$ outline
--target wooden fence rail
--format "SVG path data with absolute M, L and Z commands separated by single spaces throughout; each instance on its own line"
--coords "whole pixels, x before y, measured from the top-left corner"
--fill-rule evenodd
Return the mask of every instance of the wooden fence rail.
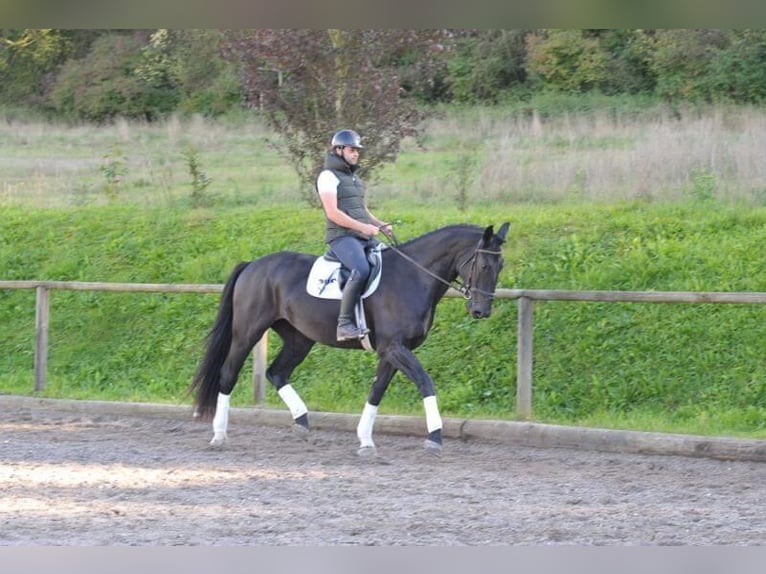
M 496 292 L 496 298 L 518 300 L 516 415 L 518 419 L 529 419 L 532 415 L 533 329 L 534 301 L 566 301 L 627 303 L 680 303 L 699 304 L 703 303 L 756 304 L 766 304 L 766 292 L 608 291 L 530 290 L 498 288 Z M 221 293 L 223 284 L 157 284 L 45 281 L 0 281 L 0 289 L 36 289 L 35 390 L 42 391 L 46 386 L 50 303 L 50 290 L 102 291 L 156 293 Z M 262 404 L 265 398 L 268 341 L 266 333 L 253 350 L 253 376 L 254 400 L 256 404 Z M 463 297 L 451 288 L 447 293 L 447 297 Z

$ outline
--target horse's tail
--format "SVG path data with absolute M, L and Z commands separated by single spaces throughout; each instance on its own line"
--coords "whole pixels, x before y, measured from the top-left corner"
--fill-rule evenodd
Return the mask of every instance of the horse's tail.
M 189 394 L 195 393 L 195 415 L 205 419 L 210 419 L 215 413 L 219 391 L 220 372 L 227 356 L 232 342 L 233 300 L 234 286 L 239 276 L 249 262 L 241 262 L 235 267 L 224 286 L 219 306 L 217 318 L 207 337 L 206 351 L 193 380 L 188 390 Z

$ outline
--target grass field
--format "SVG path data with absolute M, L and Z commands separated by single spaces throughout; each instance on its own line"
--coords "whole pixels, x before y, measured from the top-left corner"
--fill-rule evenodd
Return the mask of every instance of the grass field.
M 429 121 L 419 141 L 405 140 L 397 163 L 384 168 L 369 189 L 371 204 L 389 200 L 406 204 L 451 204 L 461 207 L 480 204 L 603 202 L 639 199 L 652 201 L 715 198 L 759 204 L 766 202 L 766 168 L 761 151 L 766 148 L 766 111 L 754 108 L 715 108 L 690 111 L 679 117 L 659 106 L 631 112 L 604 111 L 544 117 L 537 113 L 499 108 L 472 108 L 442 113 Z M 306 197 L 277 138 L 253 115 L 213 121 L 198 117 L 183 121 L 176 117 L 151 125 L 118 121 L 109 127 L 51 125 L 46 123 L 0 122 L 0 204 L 54 207 L 109 203 L 138 203 L 142 205 L 173 205 L 187 201 L 199 178 L 191 174 L 191 160 L 209 181 L 204 191 L 210 201 L 220 204 L 271 205 L 301 200 Z
M 657 107 L 634 113 L 595 112 L 551 117 L 543 113 L 515 113 L 501 109 L 453 110 L 429 123 L 421 142 L 406 141 L 400 159 L 369 187 L 375 213 L 396 222 L 397 235 L 403 240 L 448 223 L 467 221 L 482 224 L 512 222 L 500 286 L 537 289 L 765 291 L 766 271 L 761 253 L 766 235 L 765 179 L 760 155 L 766 114 L 750 109 L 715 109 L 674 117 Z M 179 283 L 222 283 L 235 263 L 281 249 L 322 252 L 322 212 L 308 205 L 287 161 L 268 142 L 273 136 L 253 117 L 218 121 L 173 119 L 157 125 L 72 126 L 0 122 L 0 206 L 0 279 L 23 279 Z M 709 434 L 766 436 L 766 364 L 763 359 L 764 311 L 759 305 L 685 305 L 552 302 L 535 307 L 534 419 L 547 422 Z M 57 292 L 53 294 L 48 396 L 187 403 L 184 392 L 200 356 L 202 340 L 216 312 L 216 295 L 151 295 Z M 435 379 L 444 416 L 514 417 L 517 304 L 499 300 L 489 321 L 470 321 L 459 299 L 440 303 L 432 335 L 417 354 Z M 375 369 L 373 355 L 317 348 L 295 374 L 294 383 L 311 409 L 358 412 Z M 34 331 L 34 292 L 0 290 L 0 319 L 7 335 L 0 341 L 0 392 L 31 393 Z M 397 375 L 381 412 L 422 413 L 413 385 Z M 235 393 L 234 404 L 251 404 L 247 368 Z M 205 200 L 195 208 L 191 199 L 196 190 Z M 277 406 L 280 399 L 270 389 L 267 400 Z

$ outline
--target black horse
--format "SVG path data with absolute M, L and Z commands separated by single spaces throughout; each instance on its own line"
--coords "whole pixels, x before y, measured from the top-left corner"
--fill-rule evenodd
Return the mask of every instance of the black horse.
M 433 322 L 436 306 L 451 285 L 464 294 L 471 317 L 478 318 L 489 317 L 499 274 L 503 266 L 502 249 L 510 223 L 504 223 L 495 235 L 492 225 L 485 228 L 464 224 L 447 226 L 382 251 L 383 273 L 377 290 L 363 301 L 371 345 L 379 357 L 376 375 L 357 428 L 361 454 L 376 452 L 372 432 L 378 407 L 394 374 L 399 370 L 415 383 L 423 399 L 428 435 L 424 445 L 428 451 L 439 453 L 442 447 L 442 422 L 436 401 L 434 383 L 412 351 L 424 342 Z M 361 349 L 363 344 L 357 340 L 338 342 L 335 338 L 339 301 L 315 298 L 307 293 L 306 281 L 316 255 L 285 251 L 237 264 L 224 286 L 217 317 L 207 339 L 206 352 L 190 388 L 195 395 L 196 414 L 203 418 L 213 418 L 213 445 L 221 445 L 226 439 L 230 396 L 244 362 L 255 345 L 270 327 L 282 338 L 282 348 L 267 370 L 266 375 L 288 407 L 295 422 L 294 428 L 304 433 L 309 429 L 307 408 L 289 382 L 292 372 L 305 358 L 316 342 L 338 348 Z

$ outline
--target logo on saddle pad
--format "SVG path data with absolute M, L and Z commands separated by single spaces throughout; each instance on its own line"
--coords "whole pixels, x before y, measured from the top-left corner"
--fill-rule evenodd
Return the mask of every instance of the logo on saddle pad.
M 309 273 L 306 288 L 308 294 L 318 298 L 340 300 L 342 296 L 342 287 L 346 280 L 343 274 L 347 274 L 346 270 L 342 268 L 339 261 L 327 258 L 328 254 L 324 254 L 316 259 Z M 371 264 L 370 275 L 361 298 L 369 297 L 378 287 L 382 269 L 382 260 L 381 251 L 387 247 L 382 243 L 368 251 L 368 259 Z

